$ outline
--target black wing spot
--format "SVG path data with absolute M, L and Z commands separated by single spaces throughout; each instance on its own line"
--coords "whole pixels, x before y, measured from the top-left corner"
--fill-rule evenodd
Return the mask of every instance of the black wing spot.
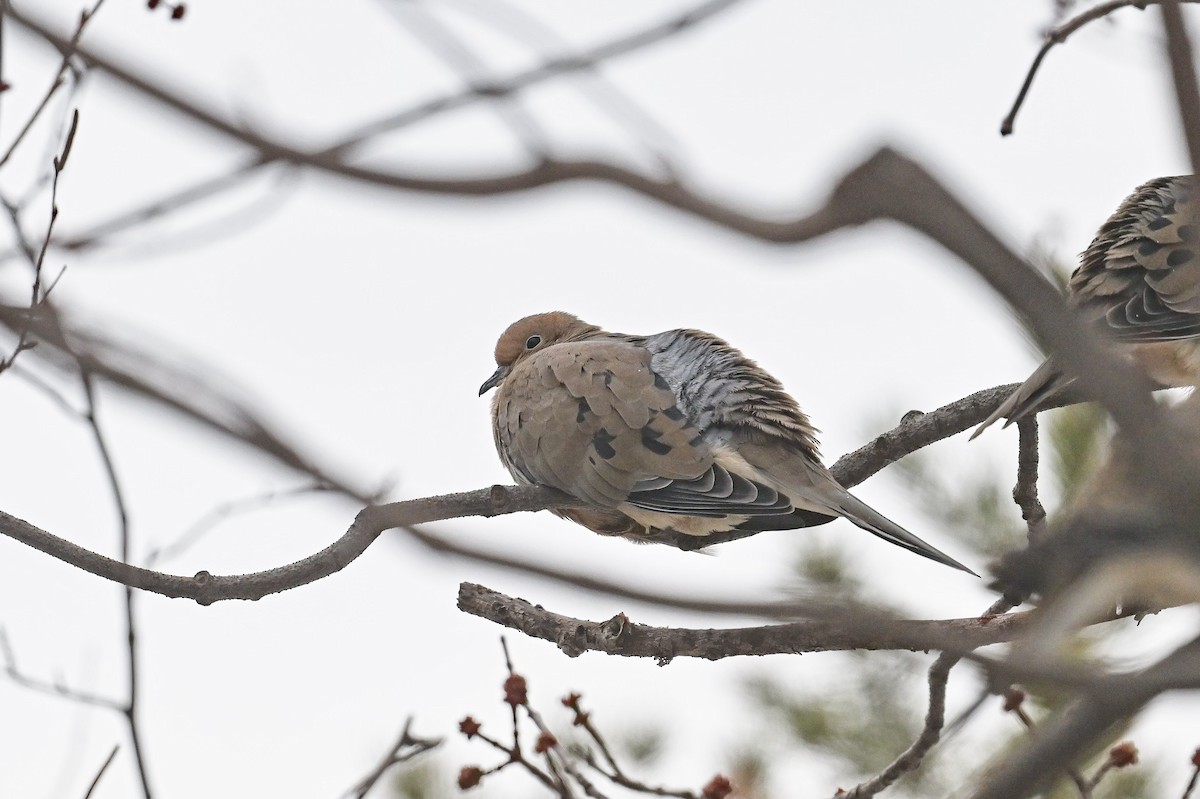
M 580 424 L 584 422 L 587 416 L 590 412 L 590 408 L 586 399 L 587 398 L 579 398 L 577 411 L 576 422 Z
M 1150 231 L 1157 231 L 1169 226 L 1172 222 L 1166 215 L 1157 217 L 1149 222 L 1147 226 Z
M 616 437 L 603 428 L 602 428 L 595 433 L 592 439 L 592 445 L 598 455 L 603 459 L 608 460 L 615 456 L 616 452 L 611 443 Z
M 1189 262 L 1193 259 L 1194 253 L 1188 249 L 1181 248 L 1172 250 L 1168 255 L 1166 264 L 1170 267 L 1177 267 Z
M 1163 245 L 1150 240 L 1145 240 L 1139 245 L 1138 250 L 1139 255 L 1146 257 L 1151 256 L 1158 252 L 1162 247 Z
M 641 442 L 644 447 L 654 453 L 660 455 L 664 455 L 668 453 L 672 450 L 671 446 L 659 440 L 663 434 L 647 426 L 641 429 L 642 436 Z
M 605 370 L 600 373 L 603 379 L 605 387 L 609 387 L 611 384 L 614 377 L 614 373 L 610 370 Z
M 653 372 L 654 376 L 654 383 L 655 387 L 664 390 L 670 390 L 670 386 L 662 376 L 656 372 Z
M 1193 243 L 1197 241 L 1197 230 L 1195 226 L 1190 224 L 1179 225 L 1176 233 L 1183 242 Z
M 698 434 L 688 442 L 689 446 L 696 447 L 700 446 L 703 442 L 703 434 Z
M 662 412 L 667 418 L 673 421 L 679 421 L 683 419 L 685 415 L 678 407 L 674 405 L 662 411 Z

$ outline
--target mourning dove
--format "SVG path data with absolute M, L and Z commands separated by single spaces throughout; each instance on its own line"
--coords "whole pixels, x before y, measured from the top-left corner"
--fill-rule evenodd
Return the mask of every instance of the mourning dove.
M 1104 223 L 1082 257 L 1068 284 L 1068 305 L 1104 328 L 1123 350 L 1160 388 L 1196 386 L 1200 375 L 1200 211 L 1194 198 L 1192 175 L 1156 178 L 1139 186 Z M 975 430 L 972 439 L 1000 418 L 1007 418 L 1006 426 L 1038 410 L 1049 401 L 1062 396 L 1075 380 L 1049 358 Z
M 498 386 L 492 406 L 494 438 L 501 459 L 518 483 L 552 486 L 586 503 L 586 507 L 555 512 L 598 533 L 648 541 L 715 536 L 731 532 L 791 529 L 822 524 L 840 516 L 887 541 L 931 559 L 973 574 L 969 569 L 873 510 L 841 487 L 821 463 L 813 426 L 781 384 L 738 350 L 708 332 L 678 329 L 644 337 L 606 332 L 565 312 L 550 312 L 527 317 L 509 326 L 494 350 L 498 368 L 480 388 L 480 395 Z

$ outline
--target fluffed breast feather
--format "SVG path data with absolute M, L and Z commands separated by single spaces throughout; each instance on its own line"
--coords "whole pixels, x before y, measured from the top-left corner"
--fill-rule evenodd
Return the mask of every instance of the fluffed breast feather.
M 496 433 L 501 453 L 507 452 L 506 463 L 532 483 L 548 484 L 601 506 L 616 507 L 622 503 L 641 479 L 651 475 L 671 479 L 694 479 L 708 470 L 712 463 L 706 449 L 697 445 L 698 432 L 677 407 L 671 389 L 651 370 L 649 352 L 621 341 L 581 341 L 557 345 L 528 359 L 508 377 L 497 396 L 498 409 Z M 519 415 L 512 412 L 513 406 L 521 408 Z

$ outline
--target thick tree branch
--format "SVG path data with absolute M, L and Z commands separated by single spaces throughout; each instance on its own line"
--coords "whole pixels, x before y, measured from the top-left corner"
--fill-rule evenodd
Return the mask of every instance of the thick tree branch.
M 893 619 L 877 614 L 849 612 L 828 620 L 809 620 L 764 626 L 730 629 L 691 629 L 652 627 L 633 623 L 623 613 L 600 623 L 568 617 L 476 584 L 462 583 L 459 588 L 458 606 L 462 611 L 556 644 L 567 655 L 575 657 L 588 650 L 629 657 L 650 657 L 665 663 L 676 657 L 691 657 L 715 660 L 733 656 L 878 649 L 922 651 L 932 649 L 967 651 L 981 646 L 1013 640 L 1028 624 L 1031 612 L 975 618 L 930 621 Z

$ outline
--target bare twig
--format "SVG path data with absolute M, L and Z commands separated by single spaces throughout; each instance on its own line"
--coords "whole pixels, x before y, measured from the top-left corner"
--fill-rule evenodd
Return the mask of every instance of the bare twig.
M 65 83 L 68 74 L 71 70 L 71 55 L 68 51 L 63 56 L 58 70 L 50 86 L 9 147 L 0 158 L 0 168 L 9 161 L 20 144 L 49 105 L 53 97 Z M 79 20 L 70 40 L 71 48 L 77 47 L 87 25 L 103 5 L 106 0 L 99 0 L 90 8 L 81 12 Z M 10 13 L 9 3 L 5 0 L 3 4 L 6 14 Z
M 20 671 L 11 645 L 4 630 L 0 628 L 0 656 L 3 660 L 5 674 L 15 684 L 36 692 L 55 696 L 82 704 L 123 712 L 123 704 L 113 699 L 72 689 L 60 683 L 53 683 L 29 677 Z
M 485 777 L 516 763 L 521 766 L 562 799 L 574 798 L 573 781 L 592 799 L 607 799 L 581 771 L 575 761 L 581 759 L 613 783 L 642 794 L 679 799 L 724 799 L 732 790 L 729 780 L 719 775 L 713 778 L 701 794 L 691 791 L 654 786 L 630 777 L 617 763 L 603 737 L 580 706 L 578 693 L 573 693 L 562 700 L 562 704 L 574 712 L 573 726 L 583 727 L 605 756 L 605 764 L 597 763 L 588 749 L 583 753 L 564 748 L 529 700 L 528 688 L 525 678 L 514 670 L 506 641 L 501 637 L 508 674 L 504 684 L 504 701 L 510 706 L 512 719 L 512 745 L 505 745 L 483 732 L 482 725 L 471 716 L 465 717 L 459 724 L 459 730 L 469 739 L 478 738 L 507 757 L 504 761 L 486 770 L 473 766 L 463 767 L 459 777 L 459 787 L 464 790 L 475 786 Z M 542 770 L 530 761 L 520 743 L 520 713 L 528 717 L 539 733 L 533 750 L 545 758 L 546 770 Z
M 22 307 L 0 304 L 0 324 L 13 330 L 28 329 L 38 342 L 37 357 L 46 363 L 74 374 L 85 368 L 91 375 L 136 394 L 245 444 L 363 503 L 377 501 L 373 494 L 320 469 L 270 425 L 248 400 L 238 397 L 231 388 L 232 380 L 214 380 L 215 366 L 198 364 L 190 370 L 183 366 L 189 360 L 180 353 L 158 354 L 145 346 L 128 341 L 118 342 L 74 322 L 52 303 L 43 301 L 34 315 Z
M 668 175 L 679 174 L 672 153 L 675 138 L 647 109 L 605 77 L 600 63 L 580 70 L 579 92 L 616 124 L 622 127 L 646 149 L 650 155 Z M 550 27 L 512 3 L 495 0 L 459 0 L 455 5 L 531 48 L 543 48 L 564 52 L 569 51 L 572 47 Z
M 1193 49 L 1184 22 L 1178 0 L 1162 0 L 1161 7 L 1167 42 L 1167 50 L 1174 86 L 1182 133 L 1187 146 L 1193 175 L 1200 175 L 1200 90 L 1195 73 Z
M 22 248 L 32 260 L 33 277 L 27 318 L 31 318 L 46 299 L 58 279 L 48 288 L 43 288 L 43 269 L 48 248 L 59 213 L 57 201 L 59 180 L 70 153 L 78 127 L 79 115 L 77 109 L 73 115 L 60 155 L 53 159 L 49 218 L 40 248 L 35 256 L 27 244 Z M 19 354 L 34 347 L 35 343 L 30 340 L 31 330 L 27 323 L 15 327 L 18 337 L 12 353 L 7 359 L 0 359 L 0 373 L 12 367 Z M 5 207 L 9 214 L 18 239 L 22 239 L 18 208 L 5 201 Z
M 574 712 L 573 725 L 584 729 L 604 758 L 604 763 L 598 762 L 586 744 L 582 748 L 582 758 L 593 769 L 615 784 L 640 793 L 657 796 L 672 797 L 679 799 L 697 799 L 695 792 L 684 789 L 673 789 L 662 786 L 652 786 L 627 774 L 620 766 L 599 729 L 592 723 L 591 713 L 583 710 L 580 701 L 582 697 L 577 693 L 572 693 L 562 700 L 562 704 Z M 531 708 L 531 716 L 539 725 L 544 727 Z
M 142 737 L 138 721 L 139 672 L 136 619 L 134 608 L 134 590 L 127 584 L 124 589 L 124 613 L 127 660 L 126 700 L 121 710 L 126 721 L 143 796 L 147 799 L 152 798 Z M 98 418 L 95 392 L 90 373 L 81 364 L 80 375 L 86 403 L 85 417 L 90 428 L 107 477 L 114 505 L 117 511 L 120 537 L 120 555 L 122 563 L 128 563 L 130 559 L 130 529 L 126 501 L 112 456 Z
M 1196 687 L 1200 681 L 1200 638 L 1184 645 L 1157 663 L 1139 672 L 1122 674 L 1097 680 L 1085 689 L 1066 713 L 1041 727 L 1025 751 L 1001 763 L 972 796 L 976 799 L 1008 799 L 1029 794 L 1068 764 L 1074 763 L 1099 738 L 1119 722 L 1133 715 L 1155 697 L 1167 691 L 1187 687 Z
M 119 745 L 114 746 L 101 766 L 90 784 L 88 789 L 84 796 L 84 799 L 89 799 L 91 798 L 101 779 L 119 751 Z
M 1186 786 L 1182 795 L 1181 799 L 1190 799 L 1192 793 L 1200 779 L 1200 747 L 1193 753 L 1191 761 L 1193 766 L 1193 771 Z
M 1000 131 L 1002 135 L 1010 135 L 1013 131 L 1016 117 L 1024 102 L 1044 58 L 1053 47 L 1064 42 L 1074 33 L 1089 23 L 1107 16 L 1122 8 L 1131 7 L 1141 10 L 1150 5 L 1161 4 L 1169 0 L 1111 0 L 1092 7 L 1046 32 L 1043 43 L 1031 65 L 1016 99 L 1012 107 L 1002 123 Z M 1199 0 L 1181 0 L 1185 2 L 1196 2 Z
M 467 86 L 474 86 L 485 82 L 491 72 L 480 57 L 469 47 L 464 44 L 450 26 L 442 23 L 436 12 L 417 0 L 379 0 L 390 11 L 408 27 L 415 40 L 439 57 L 455 71 Z M 499 118 L 514 134 L 531 156 L 541 159 L 549 157 L 551 148 L 549 136 L 534 114 L 522 105 L 519 93 L 487 96 L 488 104 L 495 109 Z
M 949 673 L 960 660 L 962 648 L 951 651 L 943 651 L 933 663 L 928 674 L 929 696 L 928 707 L 923 728 L 917 739 L 878 776 L 857 786 L 846 795 L 847 799 L 867 799 L 883 791 L 901 777 L 919 768 L 928 752 L 939 742 L 945 721 L 945 699 Z M 1006 626 L 1026 614 L 1006 614 L 1013 607 L 1012 603 L 1002 598 L 991 605 L 978 620 L 989 627 Z
M 284 499 L 331 491 L 331 486 L 319 483 L 311 483 L 289 489 L 265 492 L 224 502 L 211 509 L 191 525 L 173 541 L 163 546 L 154 549 L 146 556 L 146 566 L 151 567 L 160 562 L 169 560 L 178 556 L 194 545 L 208 532 L 222 522 L 239 513 L 245 513 L 258 508 L 279 502 Z
M 605 62 L 639 50 L 694 28 L 743 0 L 707 0 L 695 7 L 653 26 L 609 41 L 579 53 L 548 59 L 536 67 L 422 103 L 416 106 L 369 123 L 350 132 L 337 143 L 318 152 L 330 157 L 339 157 L 380 135 L 414 125 L 444 113 L 465 107 L 486 98 L 510 95 L 554 78 L 592 69 Z M 259 156 L 252 158 L 224 174 L 204 180 L 160 198 L 139 208 L 124 212 L 55 244 L 70 249 L 85 249 L 116 233 L 216 194 L 239 184 L 250 175 L 266 166 L 279 163 L 280 158 Z
M 406 720 L 400 736 L 391 749 L 374 769 L 344 795 L 363 799 L 387 772 L 395 766 L 409 761 L 441 745 L 443 739 L 424 739 L 415 737 L 410 732 L 412 721 L 411 717 Z
M 1035 541 L 1043 534 L 1045 527 L 1046 513 L 1040 501 L 1037 488 L 1039 460 L 1038 433 L 1038 424 L 1036 416 L 1029 416 L 1018 421 L 1019 442 L 1017 479 L 1013 491 L 1013 499 L 1021 510 L 1022 516 L 1027 525 L 1029 541 Z
M 1011 689 L 1004 694 L 1005 708 L 1015 715 L 1031 736 L 1035 734 L 1037 729 L 1037 724 L 1023 707 L 1024 692 L 1016 692 Z M 1075 786 L 1080 795 L 1081 799 L 1092 799 L 1093 787 L 1076 768 L 1067 766 L 1063 771 Z

